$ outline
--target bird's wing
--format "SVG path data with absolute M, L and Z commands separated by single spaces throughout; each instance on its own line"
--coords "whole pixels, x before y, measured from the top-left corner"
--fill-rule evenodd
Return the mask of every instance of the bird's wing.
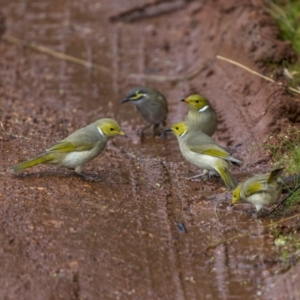
M 277 187 L 277 185 L 272 184 L 268 184 L 268 175 L 264 174 L 260 174 L 262 175 L 253 176 L 255 177 L 249 182 L 245 184 L 244 183 L 243 189 L 245 196 L 248 197 L 255 193 L 272 193 Z
M 220 158 L 231 162 L 237 164 L 237 165 L 242 164 L 242 161 L 239 160 L 231 156 L 230 155 L 228 152 L 216 145 L 212 144 L 211 145 L 195 146 L 190 146 L 189 149 L 194 152 Z
M 250 183 L 243 187 L 243 190 L 245 197 L 248 197 L 254 194 L 260 192 L 262 192 L 267 189 L 265 189 L 265 183 L 264 185 L 262 181 L 257 180 L 257 181 Z
M 67 141 L 63 140 L 52 145 L 52 146 L 45 151 L 50 152 L 54 152 L 67 153 L 76 151 L 77 152 L 89 150 L 93 148 L 94 146 L 95 145 L 83 144 L 78 144 L 75 142 Z
M 204 154 L 208 155 L 225 159 L 229 159 L 230 157 L 229 153 L 224 150 L 216 145 L 212 144 L 208 145 L 199 145 L 191 146 L 189 147 L 191 151 L 201 154 Z

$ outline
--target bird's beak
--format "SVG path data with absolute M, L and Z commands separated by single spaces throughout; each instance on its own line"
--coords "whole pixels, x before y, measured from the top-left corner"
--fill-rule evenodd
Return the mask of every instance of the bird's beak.
M 165 132 L 170 132 L 174 131 L 170 128 L 168 128 L 163 131 Z
M 236 199 L 232 199 L 230 205 L 233 206 L 239 201 Z
M 184 102 L 188 103 L 187 99 L 181 99 L 182 102 Z
M 127 97 L 123 99 L 121 103 L 121 104 L 127 102 L 131 100 L 132 99 Z
M 124 136 L 128 138 L 128 136 L 122 131 L 120 131 L 119 135 L 120 135 Z

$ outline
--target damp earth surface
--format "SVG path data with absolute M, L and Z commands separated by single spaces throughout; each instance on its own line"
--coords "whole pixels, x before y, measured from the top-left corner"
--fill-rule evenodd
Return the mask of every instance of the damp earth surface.
M 164 139 L 153 137 L 149 130 L 142 140 L 136 133 L 146 124 L 130 104 L 119 104 L 129 89 L 138 85 L 154 87 L 164 93 L 169 104 L 168 125 L 183 119 L 187 109 L 180 100 L 191 93 L 200 92 L 209 98 L 219 117 L 218 131 L 213 135 L 217 142 L 245 163 L 241 167 L 232 166 L 232 172 L 238 180 L 272 169 L 272 160 L 263 145 L 278 133 L 300 125 L 299 97 L 289 94 L 285 88 L 267 82 L 237 67 L 215 58 L 217 54 L 234 60 L 261 73 L 266 72 L 268 62 L 294 61 L 296 57 L 289 43 L 278 40 L 276 27 L 261 1 L 211 1 L 83 0 L 62 1 L 54 0 L 2 0 L 1 11 L 5 19 L 6 31 L 0 41 L 0 143 L 1 155 L 0 178 L 0 299 L 295 299 L 299 299 L 297 258 L 284 265 L 280 246 L 274 243 L 275 233 L 268 224 L 278 221 L 285 213 L 281 211 L 270 216 L 255 217 L 253 207 L 249 205 L 230 206 L 230 196 L 219 179 L 192 181 L 185 179 L 199 171 L 182 158 L 175 136 L 169 135 Z M 84 172 L 96 177 L 97 181 L 87 181 L 77 176 L 70 170 L 38 166 L 15 176 L 7 172 L 8 167 L 31 157 L 72 132 L 102 117 L 115 118 L 130 138 L 118 137 L 111 141 L 103 155 L 84 166 Z M 75 57 L 93 64 L 81 65 L 42 51 L 36 45 Z M 290 221 L 290 226 L 296 227 L 297 221 Z

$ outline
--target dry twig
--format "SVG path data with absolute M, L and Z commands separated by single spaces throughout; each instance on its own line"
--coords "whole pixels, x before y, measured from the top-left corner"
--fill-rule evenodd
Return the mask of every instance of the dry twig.
M 101 65 L 90 62 L 68 55 L 50 49 L 36 44 L 33 42 L 29 42 L 16 38 L 16 37 L 4 35 L 2 39 L 15 44 L 23 45 L 39 52 L 47 54 L 54 57 L 74 63 L 90 68 L 93 68 L 101 71 L 106 73 L 110 73 L 110 69 L 106 67 Z
M 282 83 L 277 82 L 272 79 L 257 72 L 237 62 L 227 58 L 223 57 L 219 55 L 216 56 L 216 57 L 221 60 L 228 62 L 241 68 L 261 78 L 265 79 L 265 80 L 276 84 L 280 86 L 283 86 Z M 291 87 L 288 87 L 288 89 L 296 93 L 300 94 L 300 91 Z

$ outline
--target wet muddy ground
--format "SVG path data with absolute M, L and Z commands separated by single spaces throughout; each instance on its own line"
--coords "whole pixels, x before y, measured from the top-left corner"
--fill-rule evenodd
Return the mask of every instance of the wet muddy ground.
M 157 88 L 166 95 L 169 105 L 168 125 L 185 118 L 186 108 L 179 100 L 193 92 L 200 92 L 208 97 L 216 109 L 220 120 L 215 138 L 219 143 L 245 162 L 243 166 L 231 168 L 234 174 L 240 181 L 250 174 L 269 171 L 272 167 L 270 158 L 261 146 L 273 135 L 299 125 L 300 117 L 299 97 L 288 94 L 285 89 L 269 83 L 225 62 L 213 59 L 217 53 L 261 72 L 267 71 L 266 63 L 296 59 L 288 43 L 277 40 L 277 29 L 259 1 L 158 1 L 78 0 L 68 1 L 46 0 L 16 1 L 2 0 L 2 11 L 6 18 L 6 34 L 0 43 L 0 141 L 1 155 L 0 178 L 1 223 L 0 230 L 0 299 L 298 299 L 297 265 L 288 273 L 282 263 L 281 251 L 274 243 L 274 232 L 264 226 L 281 218 L 282 212 L 258 219 L 253 217 L 253 207 L 247 205 L 229 206 L 230 195 L 218 179 L 194 182 L 184 179 L 198 171 L 182 158 L 175 138 L 169 135 L 165 141 L 147 134 L 142 143 L 136 133 L 145 123 L 131 105 L 120 103 L 128 89 L 139 84 Z M 97 182 L 86 181 L 74 175 L 72 171 L 41 166 L 30 169 L 17 177 L 7 173 L 7 168 L 34 155 L 79 128 L 101 117 L 112 117 L 119 122 L 129 138 L 115 138 L 102 156 L 86 165 L 83 170 L 98 178 Z M 101 69 L 89 68 L 36 51 L 28 46 L 9 42 L 9 35 L 103 66 Z M 208 245 L 250 230 L 252 233 L 207 250 Z M 187 232 L 178 229 L 178 223 L 184 223 Z

